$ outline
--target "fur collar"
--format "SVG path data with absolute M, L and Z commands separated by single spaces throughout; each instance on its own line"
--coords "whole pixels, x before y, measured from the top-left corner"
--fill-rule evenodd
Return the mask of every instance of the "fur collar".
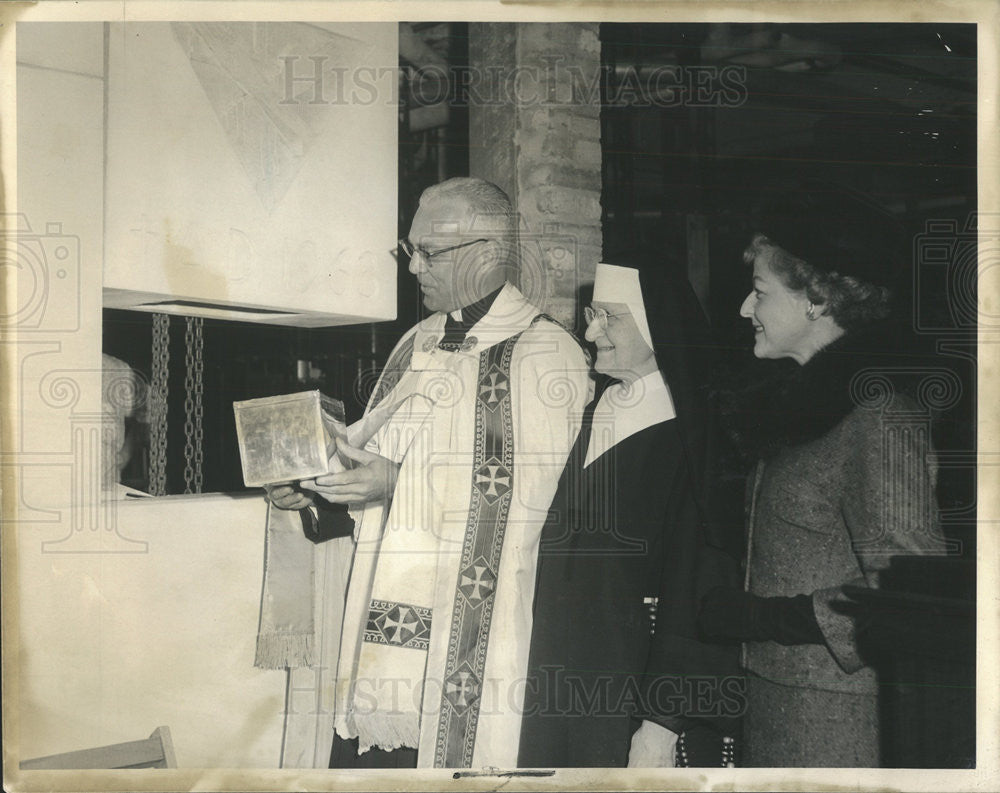
M 899 358 L 899 332 L 887 323 L 879 323 L 866 329 L 844 335 L 818 353 L 804 365 L 800 366 L 789 360 L 771 363 L 763 380 L 758 376 L 753 384 L 736 390 L 730 389 L 721 392 L 720 405 L 732 438 L 743 455 L 749 459 L 772 457 L 783 449 L 817 440 L 838 425 L 857 405 L 851 395 L 851 382 L 861 370 L 891 366 Z

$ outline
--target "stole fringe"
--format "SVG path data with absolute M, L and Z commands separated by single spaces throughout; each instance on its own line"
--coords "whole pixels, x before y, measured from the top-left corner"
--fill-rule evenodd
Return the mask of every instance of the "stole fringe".
M 359 741 L 359 754 L 367 751 L 373 747 L 388 751 L 403 747 L 415 748 L 419 746 L 419 713 L 392 713 L 376 711 L 359 717 L 355 711 L 354 719 Z
M 310 666 L 314 665 L 315 661 L 314 654 L 314 640 L 313 635 L 284 633 L 260 633 L 257 638 L 254 666 L 261 669 L 272 670 Z

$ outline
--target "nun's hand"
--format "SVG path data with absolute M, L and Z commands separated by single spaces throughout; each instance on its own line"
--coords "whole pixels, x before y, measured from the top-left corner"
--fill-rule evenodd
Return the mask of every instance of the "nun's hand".
M 653 722 L 644 720 L 639 728 L 632 737 L 628 760 L 628 768 L 659 768 L 674 767 L 676 747 L 679 736 L 672 731 Z

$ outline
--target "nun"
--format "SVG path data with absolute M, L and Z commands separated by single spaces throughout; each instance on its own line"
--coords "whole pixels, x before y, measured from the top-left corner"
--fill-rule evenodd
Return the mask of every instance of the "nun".
M 737 655 L 732 647 L 702 643 L 697 628 L 697 602 L 711 586 L 738 579 L 738 568 L 709 529 L 704 499 L 708 432 L 705 377 L 710 363 L 707 324 L 687 279 L 670 276 L 663 267 L 637 268 L 598 263 L 592 301 L 585 311 L 586 339 L 596 347 L 597 396 L 586 408 L 581 432 L 571 453 L 541 537 L 519 756 L 520 767 L 667 767 L 679 765 L 725 765 L 732 757 L 732 737 L 742 705 Z

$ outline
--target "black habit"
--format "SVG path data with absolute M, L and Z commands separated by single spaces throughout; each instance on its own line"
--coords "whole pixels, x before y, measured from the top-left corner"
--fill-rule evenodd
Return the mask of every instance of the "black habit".
M 518 763 L 522 767 L 621 767 L 627 764 L 631 735 L 647 719 L 684 736 L 690 765 L 720 765 L 722 735 L 733 735 L 744 706 L 744 694 L 735 647 L 701 642 L 696 624 L 699 599 L 711 586 L 739 581 L 738 563 L 720 549 L 706 516 L 707 427 L 704 391 L 695 375 L 709 350 L 690 341 L 698 319 L 689 286 L 643 275 L 643 291 L 658 364 L 676 408 L 677 418 L 657 423 L 621 440 L 585 467 L 593 414 L 601 392 L 585 412 L 583 428 L 567 464 L 542 534 L 534 606 L 534 617 Z

